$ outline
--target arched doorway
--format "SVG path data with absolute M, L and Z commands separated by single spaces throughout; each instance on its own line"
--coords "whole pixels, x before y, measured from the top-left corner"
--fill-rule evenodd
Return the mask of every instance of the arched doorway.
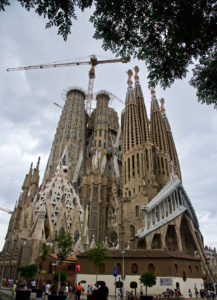
M 176 234 L 175 225 L 168 225 L 167 231 L 165 239 L 166 245 L 168 249 L 168 250 L 177 251 L 178 249 L 177 235 Z
M 151 248 L 154 249 L 162 249 L 162 245 L 161 236 L 160 234 L 155 234 L 152 241 Z
M 186 217 L 185 214 L 182 218 L 181 222 L 180 231 L 181 238 L 183 251 L 184 252 L 190 255 L 193 255 L 194 257 L 194 251 L 197 250 L 192 234 L 190 230 L 188 222 Z

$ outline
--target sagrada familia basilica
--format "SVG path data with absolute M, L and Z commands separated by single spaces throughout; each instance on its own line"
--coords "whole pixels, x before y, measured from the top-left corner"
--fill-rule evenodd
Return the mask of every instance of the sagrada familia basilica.
M 138 74 L 139 70 L 136 66 L 133 80 L 133 72 L 128 70 L 128 86 L 126 94 L 125 107 L 119 120 L 117 112 L 109 106 L 110 94 L 106 91 L 98 91 L 96 98 L 96 107 L 89 117 L 85 110 L 85 92 L 80 88 L 71 89 L 67 92 L 66 99 L 58 125 L 42 182 L 39 184 L 40 157 L 35 168 L 31 165 L 30 169 L 23 182 L 22 191 L 11 217 L 3 250 L 0 257 L 0 269 L 4 258 L 4 252 L 11 256 L 6 269 L 7 277 L 14 277 L 18 266 L 34 263 L 39 254 L 41 244 L 46 241 L 52 245 L 55 233 L 63 229 L 71 234 L 75 242 L 74 253 L 83 253 L 97 242 L 104 243 L 111 249 L 128 249 L 137 252 L 144 250 L 151 253 L 157 250 L 165 251 L 172 251 L 186 257 L 194 257 L 198 253 L 205 271 L 209 273 L 203 248 L 203 240 L 196 215 L 190 200 L 183 186 L 179 161 L 171 129 L 164 106 L 164 98 L 158 100 L 154 88 L 151 88 L 151 106 L 150 119 L 148 117 Z

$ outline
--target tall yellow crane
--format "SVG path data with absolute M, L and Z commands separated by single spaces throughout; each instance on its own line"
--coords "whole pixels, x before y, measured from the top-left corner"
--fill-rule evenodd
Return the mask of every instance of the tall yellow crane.
M 7 71 L 18 71 L 25 70 L 42 69 L 49 68 L 66 67 L 82 65 L 91 65 L 91 68 L 89 72 L 89 77 L 88 90 L 86 98 L 86 110 L 89 116 L 91 114 L 91 110 L 93 95 L 93 88 L 95 76 L 95 69 L 96 65 L 100 64 L 111 63 L 115 63 L 119 62 L 126 63 L 130 61 L 130 58 L 109 59 L 105 60 L 98 60 L 96 56 L 95 55 L 91 55 L 90 57 L 90 61 L 66 62 L 68 63 L 57 63 L 45 64 L 29 66 L 24 67 L 8 68 Z

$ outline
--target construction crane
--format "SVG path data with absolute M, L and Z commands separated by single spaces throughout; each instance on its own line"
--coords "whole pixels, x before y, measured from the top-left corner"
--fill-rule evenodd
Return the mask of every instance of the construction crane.
M 8 213 L 8 214 L 12 214 L 12 211 L 10 209 L 0 206 L 0 210 Z
M 83 65 L 91 65 L 91 68 L 89 72 L 89 77 L 88 90 L 86 98 L 86 110 L 89 116 L 91 114 L 91 110 L 93 95 L 93 88 L 95 76 L 95 69 L 96 65 L 100 64 L 111 63 L 115 63 L 119 62 L 126 63 L 130 61 L 130 58 L 109 59 L 105 60 L 98 60 L 96 56 L 95 55 L 91 55 L 90 57 L 90 61 L 71 62 L 63 63 L 57 63 L 45 64 L 29 66 L 24 67 L 8 68 L 7 71 L 20 71 L 24 70 L 43 69 L 48 68 L 67 67 Z

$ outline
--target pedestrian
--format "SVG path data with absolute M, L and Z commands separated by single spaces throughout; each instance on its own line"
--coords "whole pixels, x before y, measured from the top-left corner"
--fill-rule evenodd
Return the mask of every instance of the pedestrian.
M 79 282 L 76 288 L 76 298 L 74 299 L 79 300 L 80 300 L 81 290 L 82 292 L 82 287 L 80 283 L 81 282 Z
M 45 291 L 44 298 L 42 299 L 47 300 L 48 298 L 48 296 L 50 292 L 50 285 L 48 281 L 47 282 L 45 286 Z
M 33 279 L 31 282 L 31 288 L 34 289 L 35 289 L 36 285 L 36 281 Z
M 15 282 L 12 287 L 12 296 L 14 299 L 15 296 L 16 288 L 17 286 Z
M 190 288 L 188 291 L 188 293 L 190 298 L 192 298 L 192 293 Z
M 144 295 L 143 294 L 143 286 L 141 284 L 140 289 L 140 296 Z
M 119 299 L 123 299 L 123 293 L 122 288 L 119 288 L 118 294 L 119 298 Z
M 89 284 L 87 287 L 87 294 L 91 294 L 91 286 Z
M 69 294 L 69 291 L 68 284 L 66 284 L 64 290 L 64 294 L 66 297 L 67 298 Z
M 200 296 L 203 300 L 204 296 L 204 289 L 200 289 Z
M 69 297 L 71 298 L 73 294 L 73 289 L 72 285 L 69 285 Z

